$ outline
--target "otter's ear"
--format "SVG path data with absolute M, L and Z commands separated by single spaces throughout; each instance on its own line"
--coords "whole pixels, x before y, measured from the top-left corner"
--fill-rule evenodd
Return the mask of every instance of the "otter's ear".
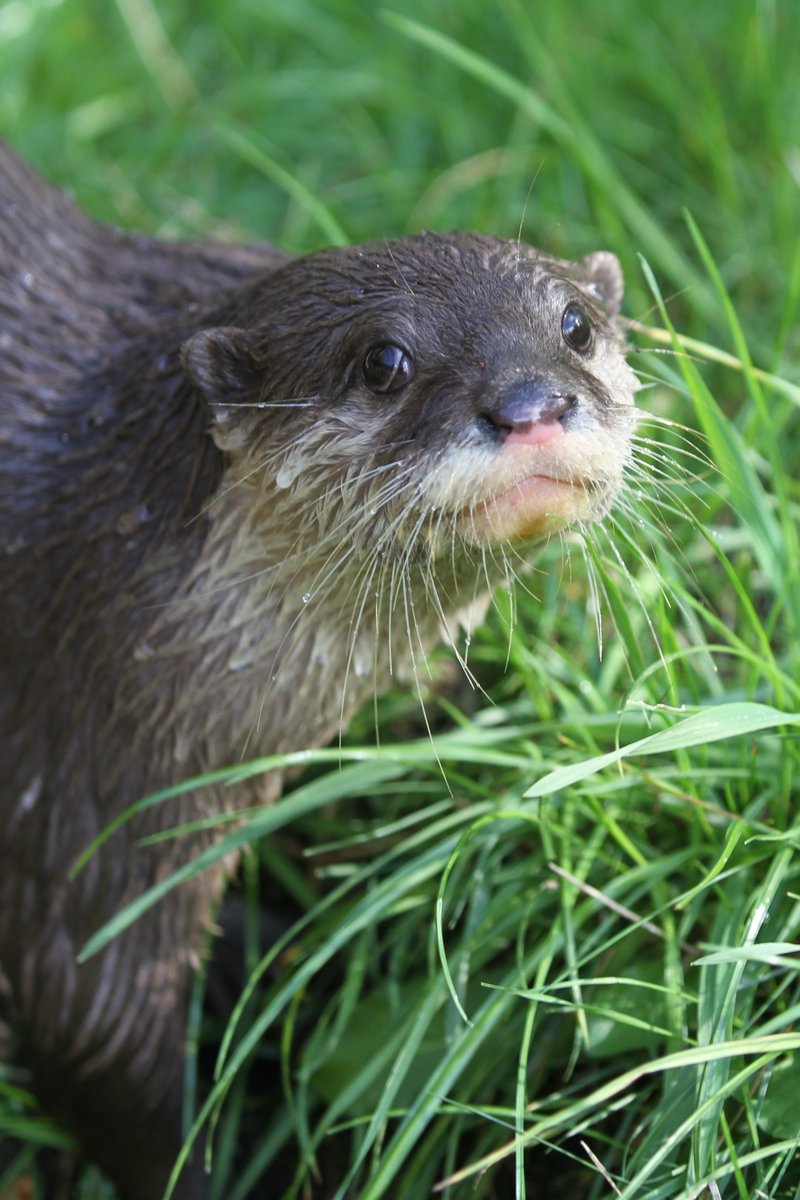
M 263 375 L 263 363 L 257 354 L 250 335 L 244 330 L 232 327 L 222 327 L 205 330 L 193 336 L 182 348 L 181 354 L 184 370 L 193 387 L 204 399 L 213 415 L 222 415 L 227 407 L 255 401 Z
M 616 317 L 619 313 L 624 292 L 624 281 L 621 266 L 616 255 L 607 251 L 597 251 L 582 258 L 578 264 L 581 270 L 580 280 L 583 284 L 599 302 L 610 318 Z

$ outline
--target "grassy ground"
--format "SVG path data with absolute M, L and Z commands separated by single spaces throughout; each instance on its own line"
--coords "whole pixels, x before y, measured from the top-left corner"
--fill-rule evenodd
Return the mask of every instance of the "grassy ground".
M 413 0 L 387 12 L 353 0 L 307 2 L 134 0 L 9 0 L 0 10 L 0 130 L 48 174 L 71 186 L 94 215 L 156 233 L 264 237 L 296 250 L 421 228 L 469 227 L 517 235 L 572 258 L 603 245 L 621 255 L 628 281 L 627 313 L 652 327 L 632 334 L 647 412 L 624 509 L 586 545 L 549 546 L 525 593 L 501 597 L 468 652 L 486 693 L 433 687 L 427 701 L 438 738 L 421 737 L 417 698 L 391 696 L 379 710 L 383 750 L 318 765 L 257 828 L 270 834 L 246 859 L 244 890 L 297 913 L 299 921 L 222 1048 L 213 1141 L 214 1195 L 419 1199 L 440 1183 L 444 1197 L 645 1198 L 800 1196 L 798 921 L 800 917 L 797 724 L 800 719 L 800 560 L 798 553 L 800 354 L 800 36 L 792 0 L 646 6 L 626 0 L 549 5 L 511 0 Z M 0 1075 L 0 1125 L 27 1133 L 21 1162 L 53 1134 Z M 371 712 L 350 732 L 353 745 L 375 743 Z M 87 1171 L 81 1196 L 107 1195 Z M 269 1083 L 280 1060 L 280 1096 Z

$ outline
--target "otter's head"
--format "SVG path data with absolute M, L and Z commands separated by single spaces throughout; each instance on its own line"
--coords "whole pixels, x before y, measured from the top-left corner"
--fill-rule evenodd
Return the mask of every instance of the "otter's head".
M 536 538 L 573 522 L 588 523 L 606 513 L 621 482 L 634 423 L 631 404 L 637 384 L 615 325 L 624 287 L 618 261 L 611 253 L 597 252 L 575 263 L 554 259 L 521 244 L 483 236 L 425 234 L 384 243 L 328 250 L 291 262 L 254 286 L 236 312 L 234 325 L 199 332 L 184 348 L 184 369 L 213 412 L 213 437 L 230 458 L 232 473 L 263 492 L 265 503 L 282 508 L 313 537 L 337 532 L 375 547 L 401 539 L 406 562 L 422 551 L 428 558 L 459 549 Z

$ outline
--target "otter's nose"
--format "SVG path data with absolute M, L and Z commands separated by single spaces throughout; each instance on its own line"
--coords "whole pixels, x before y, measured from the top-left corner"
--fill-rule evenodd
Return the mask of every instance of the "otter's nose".
M 550 380 L 527 380 L 514 385 L 500 398 L 494 406 L 483 414 L 490 424 L 503 433 L 505 439 L 539 442 L 549 441 L 563 432 L 562 421 L 576 403 L 576 396 L 561 390 Z

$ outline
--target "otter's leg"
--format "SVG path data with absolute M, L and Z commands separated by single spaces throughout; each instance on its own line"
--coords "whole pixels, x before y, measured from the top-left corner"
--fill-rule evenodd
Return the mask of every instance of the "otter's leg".
M 24 1058 L 32 1068 L 36 1093 L 45 1108 L 61 1125 L 75 1136 L 86 1156 L 99 1167 L 113 1183 L 121 1200 L 161 1200 L 181 1145 L 180 1100 L 180 1081 L 175 1079 L 177 1103 L 171 1086 L 161 1103 L 148 1110 L 142 1108 L 146 1099 L 125 1075 L 122 1063 L 118 1073 L 90 1075 L 77 1078 L 51 1055 L 23 1049 Z M 205 1200 L 207 1193 L 206 1178 L 201 1168 L 199 1151 L 195 1151 L 192 1161 L 186 1164 L 173 1195 L 176 1200 Z
M 33 1071 L 35 1091 L 45 1108 L 77 1139 L 85 1154 L 109 1176 L 123 1200 L 160 1200 L 182 1143 L 181 1112 L 187 998 L 192 974 L 192 957 L 186 950 L 187 931 L 201 929 L 210 902 L 207 893 L 194 882 L 169 894 L 98 955 L 79 965 L 75 959 L 89 932 L 77 889 L 56 913 L 52 905 L 45 923 L 22 945 L 2 947 L 7 960 L 15 965 L 9 972 L 22 1060 Z M 177 1200 L 203 1200 L 207 1190 L 198 1147 L 174 1194 Z

